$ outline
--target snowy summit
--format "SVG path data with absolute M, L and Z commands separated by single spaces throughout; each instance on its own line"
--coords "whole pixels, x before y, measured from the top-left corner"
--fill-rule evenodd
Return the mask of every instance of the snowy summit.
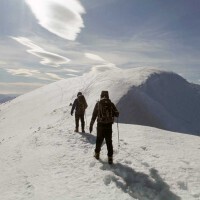
M 5 200 L 84 200 L 88 199 L 101 200 L 126 200 L 130 199 L 147 200 L 200 200 L 200 161 L 199 157 L 200 149 L 200 122 L 200 89 L 198 85 L 194 85 L 188 82 L 179 75 L 169 72 L 146 68 L 139 68 L 124 70 L 114 67 L 95 67 L 92 71 L 82 76 L 59 81 L 18 97 L 10 102 L 0 105 L 0 171 L 1 175 L 0 184 L 0 199 Z M 93 156 L 96 136 L 95 128 L 91 135 L 88 128 L 94 106 L 99 97 L 102 90 L 108 90 L 111 99 L 120 111 L 119 124 L 115 123 L 113 126 L 114 164 L 110 166 L 107 162 L 106 146 L 102 145 L 101 158 L 98 162 Z M 74 133 L 74 118 L 70 114 L 70 105 L 79 91 L 83 93 L 88 103 L 86 114 L 86 133 Z

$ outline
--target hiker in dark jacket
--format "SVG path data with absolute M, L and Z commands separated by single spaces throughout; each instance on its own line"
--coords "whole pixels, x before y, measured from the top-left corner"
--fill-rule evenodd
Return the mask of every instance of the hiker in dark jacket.
M 94 157 L 97 159 L 99 159 L 101 148 L 102 144 L 105 138 L 108 154 L 107 152 L 108 159 L 108 163 L 111 164 L 113 163 L 113 153 L 112 134 L 112 125 L 114 122 L 114 117 L 118 117 L 119 115 L 119 113 L 116 107 L 111 101 L 109 98 L 109 96 L 108 91 L 102 91 L 101 94 L 100 99 L 101 97 L 100 101 L 97 102 L 94 108 L 92 118 L 90 124 L 90 133 L 92 132 L 94 123 L 97 117 L 97 132 L 96 145 Z
M 85 110 L 87 107 L 88 106 L 84 96 L 83 96 L 81 92 L 78 92 L 77 97 L 74 101 L 73 106 L 72 104 L 71 114 L 72 116 L 75 109 L 75 132 L 79 132 L 79 120 L 81 120 L 81 124 L 82 132 L 85 132 L 85 123 L 84 118 Z

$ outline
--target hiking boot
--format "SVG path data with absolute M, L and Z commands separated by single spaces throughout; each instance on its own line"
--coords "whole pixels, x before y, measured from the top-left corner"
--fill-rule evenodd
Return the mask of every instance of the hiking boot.
M 100 154 L 95 152 L 94 157 L 98 160 L 99 160 L 99 156 Z
M 79 132 L 78 128 L 75 128 L 74 132 Z
M 109 164 L 113 164 L 113 157 L 108 157 L 108 162 Z

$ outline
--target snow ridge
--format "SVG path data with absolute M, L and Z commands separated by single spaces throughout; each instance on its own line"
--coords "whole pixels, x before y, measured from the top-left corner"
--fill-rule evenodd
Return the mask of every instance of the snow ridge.
M 160 95 L 156 91 L 161 91 L 160 79 L 170 88 L 168 77 L 172 78 L 171 82 L 180 86 L 180 93 L 185 99 L 182 87 L 183 82 L 186 93 L 193 95 L 191 99 L 193 104 L 198 98 L 186 81 L 170 73 L 163 76 L 163 72 L 158 70 L 141 68 L 128 70 L 121 70 L 117 68 L 111 70 L 92 71 L 81 77 L 64 80 L 51 84 L 19 97 L 7 103 L 0 106 L 0 171 L 1 175 L 0 184 L 0 199 L 7 200 L 72 200 L 88 199 L 103 200 L 107 199 L 114 200 L 127 200 L 131 199 L 148 200 L 175 200 L 179 199 L 188 200 L 198 200 L 200 196 L 199 188 L 200 182 L 200 162 L 199 158 L 200 148 L 199 136 L 166 131 L 159 129 L 145 126 L 125 124 L 119 124 L 120 147 L 118 150 L 118 131 L 115 123 L 113 127 L 114 166 L 107 165 L 107 151 L 104 144 L 102 148 L 100 162 L 93 158 L 96 136 L 95 126 L 93 134 L 88 133 L 88 127 L 92 111 L 101 91 L 109 88 L 110 97 L 118 106 L 123 105 L 125 109 L 132 101 L 132 94 L 136 99 L 135 88 L 144 95 L 139 103 L 152 106 L 152 116 L 155 115 L 155 107 L 159 112 L 173 105 L 174 99 L 168 106 L 167 99 L 161 110 L 157 105 L 163 103 L 164 94 Z M 74 118 L 70 114 L 70 104 L 76 96 L 78 91 L 83 91 L 89 105 L 86 115 L 86 133 L 74 133 Z M 177 91 L 177 87 L 172 92 L 173 96 Z M 169 109 L 170 116 L 174 113 Z M 134 117 L 130 111 L 130 118 Z M 166 90 L 168 95 L 171 90 Z M 177 97 L 178 101 L 183 98 Z M 166 118 L 162 117 L 164 122 Z

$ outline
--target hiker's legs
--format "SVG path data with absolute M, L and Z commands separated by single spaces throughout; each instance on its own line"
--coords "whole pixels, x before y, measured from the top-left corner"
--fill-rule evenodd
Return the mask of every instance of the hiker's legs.
M 77 114 L 75 114 L 75 128 L 78 132 L 79 124 L 79 115 Z
M 96 142 L 96 146 L 95 151 L 96 153 L 100 153 L 102 144 L 104 139 L 103 137 L 98 137 L 97 135 Z
M 102 127 L 97 125 L 97 133 L 96 144 L 95 153 L 100 153 L 102 144 L 104 139 L 103 132 L 101 131 L 103 131 Z
M 84 113 L 80 115 L 81 123 L 82 133 L 85 129 L 85 124 L 84 117 Z
M 105 134 L 104 132 L 106 142 L 107 148 L 108 154 L 107 152 L 108 157 L 112 157 L 113 155 L 113 151 L 112 136 L 112 125 L 109 126 L 104 129 Z

